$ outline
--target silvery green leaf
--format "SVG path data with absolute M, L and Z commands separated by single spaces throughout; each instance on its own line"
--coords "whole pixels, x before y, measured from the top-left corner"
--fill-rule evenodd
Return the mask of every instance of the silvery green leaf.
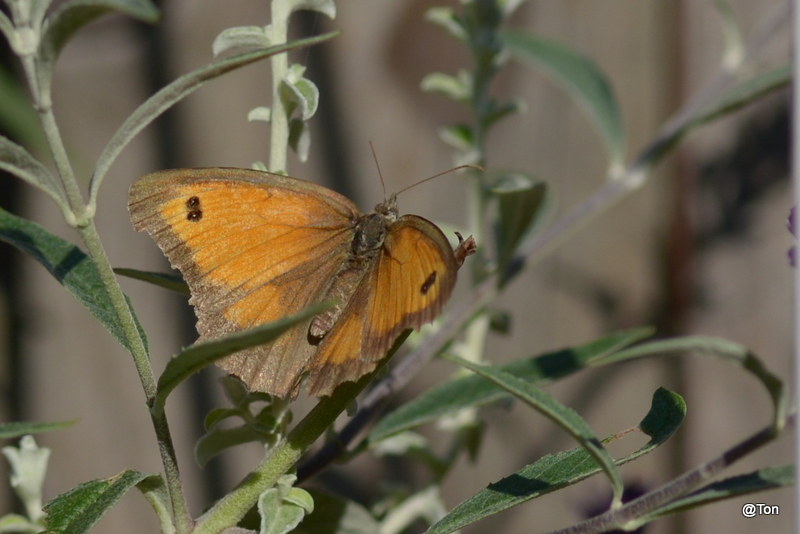
M 456 16 L 452 8 L 448 7 L 434 7 L 427 10 L 425 14 L 425 19 L 439 26 L 445 30 L 451 35 L 460 41 L 465 43 L 466 37 L 466 32 L 462 23 Z
M 473 93 L 473 82 L 471 73 L 464 69 L 460 69 L 456 77 L 437 72 L 432 73 L 424 77 L 420 85 L 422 90 L 428 92 L 438 92 L 443 94 L 453 100 L 460 103 L 468 103 Z
M 215 57 L 224 52 L 235 50 L 241 52 L 269 47 L 270 45 L 270 39 L 264 27 L 254 26 L 240 26 L 225 29 L 216 37 L 212 46 L 213 53 Z
M 294 150 L 301 162 L 307 161 L 310 147 L 310 130 L 307 122 L 306 122 L 296 118 L 290 121 L 289 143 L 290 147 Z
M 461 151 L 466 152 L 473 149 L 473 139 L 471 129 L 465 125 L 454 125 L 440 129 L 438 133 L 440 140 L 449 145 Z
M 250 122 L 257 121 L 269 122 L 271 118 L 271 108 L 264 106 L 261 106 L 251 109 L 247 116 L 247 120 Z
M 286 502 L 300 507 L 308 514 L 312 513 L 314 509 L 314 504 L 313 497 L 305 490 L 301 488 L 296 488 L 292 487 L 284 497 L 284 501 Z
M 307 514 L 312 512 L 314 508 L 313 499 L 309 493 L 304 490 L 292 487 L 296 479 L 296 475 L 285 475 L 278 480 L 275 486 L 261 494 L 258 501 L 258 509 L 261 519 L 260 534 L 285 534 L 295 529 Z
M 402 456 L 407 454 L 409 450 L 414 449 L 428 448 L 428 442 L 426 438 L 420 434 L 412 431 L 405 431 L 390 437 L 380 442 L 374 447 L 373 452 L 378 456 Z
M 316 11 L 323 14 L 327 15 L 329 18 L 334 19 L 336 15 L 336 7 L 333 0 L 288 0 L 288 2 L 290 9 L 289 13 L 300 10 Z
M 284 80 L 283 86 L 287 91 L 283 96 L 295 104 L 300 108 L 302 121 L 309 120 L 315 113 L 318 107 L 319 97 L 319 91 L 315 84 L 309 80 L 303 77 L 305 70 L 304 66 L 297 64 L 293 64 L 290 68 Z
M 264 172 L 268 172 L 268 170 L 265 164 L 261 161 L 257 161 L 252 164 L 251 163 L 251 168 L 255 170 L 259 170 Z
M 722 60 L 722 65 L 725 70 L 732 72 L 740 66 L 745 56 L 745 46 L 740 27 L 729 3 L 724 0 L 715 0 L 714 4 L 721 20 L 722 27 L 725 44 L 725 48 Z
M 0 11 L 0 30 L 15 53 L 19 54 L 21 46 L 20 47 L 21 42 L 20 38 L 10 19 Z
M 42 526 L 34 523 L 22 516 L 17 514 L 8 514 L 0 518 L 0 533 L 13 533 L 36 534 L 42 531 Z
M 3 447 L 2 452 L 6 457 L 10 465 L 11 470 L 10 483 L 15 492 L 25 505 L 27 516 L 33 521 L 37 521 L 44 516 L 42 509 L 42 487 L 46 473 L 50 452 L 49 448 L 39 448 L 32 436 L 26 435 L 21 439 L 19 448 L 11 447 Z
M 56 180 L 47 168 L 22 147 L 4 136 L 0 136 L 0 169 L 16 176 L 43 191 L 55 201 L 65 212 L 69 210 L 63 191 Z

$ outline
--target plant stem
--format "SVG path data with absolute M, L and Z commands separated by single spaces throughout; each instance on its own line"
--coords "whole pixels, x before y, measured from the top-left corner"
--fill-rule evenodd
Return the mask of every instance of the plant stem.
M 133 358 L 148 404 L 154 399 L 157 386 L 147 351 L 130 308 L 114 274 L 94 224 L 93 215 L 87 208 L 82 196 L 55 119 L 49 94 L 43 95 L 39 89 L 35 60 L 30 56 L 25 56 L 22 60 L 37 112 L 49 147 L 66 192 L 72 218 L 68 223 L 77 228 L 86 247 L 87 253 L 95 266 L 123 333 L 127 347 Z M 178 532 L 189 533 L 192 521 L 189 515 L 180 481 L 174 448 L 166 418 L 152 419 L 158 440 Z
M 272 68 L 272 110 L 270 120 L 270 148 L 269 171 L 285 174 L 287 165 L 288 138 L 289 130 L 287 113 L 281 95 L 282 83 L 288 72 L 288 53 L 275 54 L 270 60 Z M 271 45 L 275 46 L 285 43 L 288 35 L 289 5 L 285 0 L 272 0 L 271 5 L 271 26 L 272 30 Z
M 573 526 L 554 531 L 548 534 L 590 534 L 606 532 L 617 529 L 630 530 L 641 526 L 637 520 L 645 517 L 674 500 L 693 491 L 712 479 L 735 462 L 771 442 L 780 434 L 772 424 L 729 449 L 717 457 L 700 465 L 676 479 L 653 491 L 617 509 L 600 515 Z M 791 416 L 788 423 L 793 426 L 795 417 Z
M 298 461 L 304 452 L 316 441 L 356 397 L 375 375 L 376 371 L 367 375 L 355 383 L 349 382 L 342 385 L 329 397 L 322 398 L 306 417 L 274 448 L 254 471 L 250 474 L 231 492 L 198 519 L 192 534 L 215 534 L 228 527 L 235 525 L 254 504 L 261 493 L 273 486 L 279 478 L 290 470 Z

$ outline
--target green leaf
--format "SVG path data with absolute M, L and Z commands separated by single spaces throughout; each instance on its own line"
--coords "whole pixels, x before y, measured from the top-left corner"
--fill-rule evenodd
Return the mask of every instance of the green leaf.
M 375 426 L 369 436 L 370 443 L 374 443 L 398 433 L 436 420 L 446 415 L 455 413 L 464 408 L 483 405 L 509 396 L 503 389 L 479 376 L 472 375 L 447 382 L 431 389 L 387 415 Z M 653 328 L 639 328 L 616 333 L 584 345 L 515 361 L 499 366 L 498 368 L 529 382 L 541 385 L 574 373 L 584 368 L 589 361 L 620 350 L 653 334 Z
M 565 406 L 539 388 L 511 374 L 490 366 L 480 365 L 450 354 L 444 354 L 443 357 L 468 369 L 490 380 L 533 408 L 548 418 L 568 433 L 582 445 L 600 465 L 608 477 L 612 487 L 615 503 L 621 504 L 623 488 L 623 482 L 611 456 L 598 440 L 586 421 L 573 410 Z
M 45 267 L 56 280 L 71 294 L 130 352 L 131 350 L 94 264 L 88 256 L 76 246 L 50 233 L 35 223 L 15 216 L 0 208 L 0 239 L 12 245 L 31 256 Z M 125 297 L 141 336 L 147 350 L 147 342 L 145 334 L 138 321 L 129 300 Z
M 431 73 L 425 76 L 420 83 L 421 90 L 425 92 L 438 92 L 458 103 L 466 104 L 471 100 L 474 87 L 472 76 L 470 72 L 464 69 L 460 69 L 456 77 L 438 72 Z
M 125 268 L 115 268 L 114 271 L 116 274 L 130 278 L 148 282 L 157 286 L 165 288 L 185 296 L 190 296 L 189 288 L 185 281 L 179 274 L 165 273 L 161 273 Z
M 500 33 L 505 45 L 517 56 L 538 67 L 555 82 L 559 84 L 571 95 L 590 117 L 605 143 L 609 152 L 612 168 L 620 166 L 624 163 L 624 133 L 620 113 L 612 90 L 605 76 L 591 59 L 558 42 L 528 34 L 505 31 Z
M 7 439 L 14 438 L 29 434 L 35 434 L 70 427 L 77 423 L 77 419 L 72 421 L 56 422 L 18 422 L 0 423 L 0 439 Z
M 177 385 L 190 376 L 203 368 L 228 355 L 241 350 L 270 342 L 295 325 L 331 307 L 331 303 L 325 302 L 308 307 L 296 314 L 240 332 L 234 333 L 221 338 L 196 344 L 183 350 L 169 361 L 164 371 L 158 380 L 157 391 L 151 411 L 159 416 L 163 411 L 167 396 Z
M 8 533 L 23 534 L 39 534 L 42 530 L 42 526 L 32 522 L 25 517 L 17 514 L 7 514 L 7 515 L 0 517 L 0 533 L 4 534 Z
M 740 367 L 755 376 L 763 385 L 772 399 L 774 408 L 773 425 L 777 430 L 782 429 L 785 423 L 788 401 L 785 387 L 782 381 L 765 367 L 762 361 L 753 354 L 743 345 L 724 339 L 705 336 L 687 336 L 676 338 L 649 342 L 612 354 L 606 355 L 592 363 L 592 365 L 601 365 L 645 357 L 669 355 L 679 353 L 710 355 L 718 357 L 722 360 Z
M 288 141 L 289 145 L 296 154 L 301 162 L 307 161 L 310 149 L 310 129 L 306 121 L 295 118 L 290 120 L 289 127 L 290 128 Z
M 89 531 L 125 493 L 142 481 L 151 476 L 134 470 L 125 470 L 119 474 L 105 479 L 97 479 L 80 485 L 72 490 L 58 496 L 49 502 L 44 508 L 47 515 L 48 528 L 61 534 L 81 534 Z
M 264 106 L 259 106 L 252 109 L 248 112 L 247 118 L 248 122 L 257 121 L 270 122 L 271 118 L 271 108 Z
M 307 513 L 313 512 L 314 506 L 313 498 L 306 490 L 292 487 L 297 477 L 293 475 L 284 475 L 274 486 L 261 494 L 258 501 L 258 510 L 261 517 L 261 523 L 259 534 L 286 534 L 294 530 Z
M 794 465 L 787 465 L 780 467 L 771 467 L 762 469 L 746 474 L 735 476 L 712 483 L 688 495 L 678 499 L 648 514 L 636 522 L 643 524 L 668 515 L 685 511 L 715 502 L 778 488 L 794 486 Z
M 548 455 L 482 490 L 457 506 L 441 520 L 430 528 L 426 534 L 447 534 L 479 520 L 527 501 L 553 492 L 581 481 L 599 472 L 600 468 L 585 448 L 580 447 L 553 455 Z M 660 387 L 654 394 L 652 408 L 644 419 L 652 421 L 647 425 L 653 433 L 649 442 L 633 453 L 615 462 L 618 466 L 636 459 L 650 452 L 665 442 L 677 429 L 685 418 L 686 407 L 680 396 Z M 661 426 L 655 424 L 654 412 L 664 413 Z M 664 412 L 664 408 L 671 408 L 672 411 Z
M 501 284 L 506 283 L 512 273 L 505 274 L 506 268 L 516 253 L 520 245 L 524 240 L 532 235 L 535 228 L 540 227 L 545 215 L 550 212 L 553 202 L 546 183 L 522 173 L 505 172 L 500 174 L 491 191 L 498 200 L 498 219 L 495 229 L 497 245 L 497 260 L 498 270 L 503 274 Z
M 294 532 L 298 534 L 380 534 L 380 528 L 379 524 L 368 510 L 354 501 L 317 490 L 309 490 L 314 502 L 314 511 L 304 519 Z
M 40 88 L 45 96 L 49 99 L 51 80 L 55 62 L 66 44 L 77 31 L 100 16 L 112 11 L 117 11 L 147 23 L 156 23 L 159 18 L 159 12 L 153 3 L 148 0 L 69 0 L 60 5 L 55 11 L 46 18 L 43 28 L 42 38 L 37 51 L 37 63 L 39 75 Z
M 162 534 L 174 533 L 175 529 L 172 520 L 168 492 L 163 478 L 159 475 L 152 475 L 147 477 L 137 484 L 137 488 L 151 505 L 159 519 Z
M 473 137 L 471 129 L 465 125 L 453 125 L 440 129 L 438 134 L 440 139 L 447 144 L 463 152 L 467 152 L 474 150 L 473 141 Z
M 69 211 L 66 199 L 62 189 L 53 176 L 44 166 L 24 149 L 4 136 L 0 135 L 0 168 L 16 176 L 43 191 L 49 196 L 64 210 Z
M 688 133 L 695 128 L 745 106 L 762 96 L 777 89 L 788 85 L 792 79 L 792 65 L 784 65 L 768 72 L 754 77 L 729 89 L 714 101 L 682 114 L 664 128 L 657 138 L 632 166 L 633 169 L 647 169 L 653 166 L 681 139 Z
M 270 46 L 270 40 L 264 27 L 256 26 L 245 26 L 241 27 L 233 27 L 224 29 L 215 39 L 212 45 L 212 50 L 215 57 L 224 52 L 235 50 L 241 52 L 256 49 L 262 49 Z
M 303 77 L 305 71 L 305 67 L 299 64 L 292 64 L 281 84 L 280 90 L 281 98 L 287 113 L 287 117 L 291 117 L 294 111 L 300 109 L 300 119 L 305 122 L 314 115 L 318 107 L 319 97 L 319 90 L 313 82 Z
M 111 166 L 124 147 L 143 129 L 165 111 L 200 87 L 207 81 L 244 66 L 286 51 L 323 42 L 337 35 L 338 31 L 319 36 L 300 40 L 262 50 L 245 53 L 214 61 L 209 64 L 179 78 L 157 92 L 131 114 L 107 144 L 97 161 L 90 185 L 90 205 L 94 206 L 100 185 Z
M 725 70 L 732 72 L 740 66 L 745 56 L 745 46 L 741 31 L 730 4 L 724 0 L 714 0 L 714 5 L 720 17 L 725 43 L 722 65 Z
M 247 443 L 254 442 L 265 442 L 265 434 L 248 425 L 241 425 L 233 428 L 219 429 L 211 430 L 205 434 L 196 442 L 194 452 L 196 462 L 202 469 L 206 465 L 208 461 L 222 452 L 226 449 Z
M 467 35 L 465 30 L 463 24 L 455 14 L 452 8 L 448 7 L 432 7 L 426 11 L 425 16 L 426 20 L 441 27 L 451 35 L 462 43 L 466 42 Z

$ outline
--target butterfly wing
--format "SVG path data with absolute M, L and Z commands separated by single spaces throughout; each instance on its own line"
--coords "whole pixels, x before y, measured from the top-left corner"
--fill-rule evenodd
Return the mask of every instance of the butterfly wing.
M 321 343 L 318 351 L 309 366 L 308 391 L 314 395 L 330 395 L 338 384 L 345 381 L 353 381 L 373 370 L 400 334 L 407 328 L 419 329 L 423 324 L 433 321 L 451 295 L 456 280 L 457 266 L 453 251 L 439 227 L 421 217 L 406 214 L 389 227 L 380 253 L 360 283 L 338 321 Z
M 172 264 L 182 272 L 193 295 L 190 301 L 198 316 L 198 330 L 204 338 L 213 338 L 268 322 L 298 311 L 320 300 L 327 290 L 336 271 L 348 254 L 358 210 L 348 199 L 320 186 L 292 178 L 256 171 L 217 168 L 162 171 L 145 176 L 133 183 L 129 195 L 129 209 L 135 229 L 149 232 Z M 242 379 L 250 388 L 283 397 L 296 394 L 300 378 L 316 348 L 306 341 L 310 319 L 271 343 L 236 353 L 218 362 L 219 366 Z

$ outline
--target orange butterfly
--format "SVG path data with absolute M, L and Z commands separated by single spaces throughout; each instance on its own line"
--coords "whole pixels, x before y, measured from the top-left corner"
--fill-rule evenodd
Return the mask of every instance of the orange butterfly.
M 349 198 L 307 181 L 259 171 L 229 168 L 167 170 L 149 174 L 133 182 L 129 192 L 129 211 L 135 230 L 148 232 L 189 284 L 202 338 L 213 338 L 269 322 L 326 299 L 340 304 L 302 323 L 271 343 L 240 351 L 218 361 L 219 367 L 243 380 L 251 390 L 266 392 L 280 397 L 297 396 L 302 378 L 307 375 L 306 389 L 313 396 L 328 396 L 342 382 L 356 380 L 373 370 L 402 331 L 433 321 L 451 295 L 459 265 L 476 249 L 471 236 L 453 250 L 439 227 L 415 214 L 398 217 L 395 194 L 369 214 L 361 214 Z

